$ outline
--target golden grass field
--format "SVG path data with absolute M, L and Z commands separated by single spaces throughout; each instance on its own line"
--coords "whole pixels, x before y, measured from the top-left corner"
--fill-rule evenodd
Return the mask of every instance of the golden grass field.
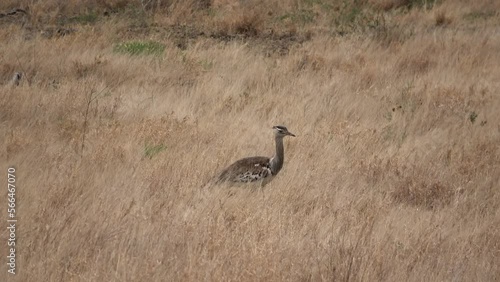
M 0 3 L 0 13 L 17 7 L 28 11 L 0 17 L 0 157 L 1 161 L 0 236 L 0 281 L 500 281 L 500 2 L 484 0 L 443 1 L 393 0 L 339 1 L 314 0 L 260 1 L 215 0 L 211 1 L 9 1 Z M 279 175 L 262 190 L 249 187 L 204 186 L 219 171 L 239 158 L 257 155 L 272 156 L 274 149 L 271 126 L 283 124 L 299 137 L 285 139 L 285 165 Z M 16 167 L 17 241 L 17 275 L 7 273 L 7 167 Z M 18 87 L 10 81 L 16 71 L 24 73 Z M 152 50 L 141 50 L 143 42 L 154 42 Z M 134 42 L 140 45 L 137 54 L 133 54 Z

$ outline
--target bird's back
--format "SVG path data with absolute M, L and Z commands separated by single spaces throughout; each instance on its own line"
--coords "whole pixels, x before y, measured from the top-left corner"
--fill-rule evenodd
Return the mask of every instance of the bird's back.
M 228 181 L 235 182 L 249 182 L 258 181 L 263 179 L 271 175 L 270 162 L 270 158 L 266 157 L 247 157 L 249 158 L 244 158 L 237 161 L 222 171 L 218 178 L 218 182 Z

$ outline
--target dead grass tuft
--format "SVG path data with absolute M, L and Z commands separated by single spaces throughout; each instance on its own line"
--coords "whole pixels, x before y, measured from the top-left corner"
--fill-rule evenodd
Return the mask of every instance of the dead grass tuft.
M 447 15 L 445 11 L 441 9 L 436 11 L 434 17 L 436 26 L 444 26 L 449 25 L 452 21 L 452 19 Z
M 412 179 L 408 179 L 399 184 L 396 189 L 392 192 L 392 196 L 395 202 L 423 208 L 426 209 L 434 209 L 441 208 L 448 205 L 453 201 L 454 193 L 453 189 L 444 185 L 440 182 L 428 183 L 416 183 L 413 177 Z
M 389 11 L 393 9 L 396 9 L 401 7 L 408 6 L 409 2 L 408 0 L 372 0 L 368 2 L 376 8 L 385 11 Z

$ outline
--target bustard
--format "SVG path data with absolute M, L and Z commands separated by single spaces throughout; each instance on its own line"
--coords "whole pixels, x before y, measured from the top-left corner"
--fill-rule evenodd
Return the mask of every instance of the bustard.
M 261 156 L 244 158 L 239 160 L 232 164 L 221 172 L 216 183 L 226 182 L 224 181 L 245 183 L 257 181 L 262 181 L 262 185 L 265 185 L 272 177 L 276 176 L 283 167 L 284 159 L 284 151 L 283 138 L 286 136 L 291 136 L 295 137 L 295 135 L 288 131 L 287 127 L 278 125 L 273 127 L 276 148 L 276 152 L 274 156 L 270 158 Z

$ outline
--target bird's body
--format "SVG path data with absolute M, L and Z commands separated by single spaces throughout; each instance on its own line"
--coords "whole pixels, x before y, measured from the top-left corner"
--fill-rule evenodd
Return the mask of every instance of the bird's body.
M 279 173 L 283 166 L 284 160 L 284 153 L 283 138 L 286 136 L 296 136 L 289 132 L 285 126 L 274 126 L 273 128 L 275 137 L 276 149 L 275 155 L 271 158 L 261 156 L 244 158 L 237 161 L 229 166 L 221 172 L 217 180 L 218 183 L 223 182 L 233 182 L 246 183 L 260 181 L 264 184 L 268 182 Z
M 272 174 L 269 163 L 270 163 L 270 158 L 266 157 L 247 157 L 249 158 L 244 158 L 237 161 L 228 167 L 220 174 L 219 179 L 220 181 L 243 182 L 252 182 L 267 177 Z

